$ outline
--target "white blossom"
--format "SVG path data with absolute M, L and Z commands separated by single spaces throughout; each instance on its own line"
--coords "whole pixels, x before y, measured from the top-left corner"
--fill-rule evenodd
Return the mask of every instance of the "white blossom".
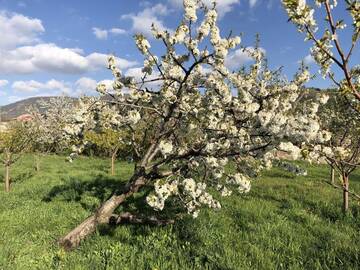
M 171 142 L 169 141 L 161 141 L 159 144 L 159 148 L 162 154 L 165 156 L 172 153 L 173 151 L 173 146 Z

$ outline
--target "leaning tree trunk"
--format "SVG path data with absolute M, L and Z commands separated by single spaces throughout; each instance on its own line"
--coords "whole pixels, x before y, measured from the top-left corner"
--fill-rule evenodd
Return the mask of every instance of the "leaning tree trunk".
M 346 213 L 347 213 L 349 206 L 349 180 L 348 175 L 343 175 L 343 212 Z
M 129 182 L 124 191 L 121 195 L 114 195 L 108 200 L 101 205 L 98 209 L 95 214 L 89 217 L 74 229 L 65 236 L 59 240 L 59 244 L 64 248 L 68 250 L 75 248 L 79 245 L 82 240 L 91 234 L 95 231 L 98 225 L 103 224 L 108 224 L 113 213 L 118 206 L 124 202 L 127 198 L 131 196 L 138 191 L 141 187 L 145 185 L 145 177 L 141 176 L 135 174 Z
M 5 190 L 6 192 L 10 192 L 10 166 L 6 161 L 5 166 Z

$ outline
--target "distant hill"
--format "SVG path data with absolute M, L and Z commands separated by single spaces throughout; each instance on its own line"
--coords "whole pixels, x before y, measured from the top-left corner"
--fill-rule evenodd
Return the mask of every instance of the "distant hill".
M 46 102 L 47 101 L 54 98 L 58 98 L 57 97 L 50 97 L 34 97 L 23 100 L 10 104 L 4 106 L 0 106 L 0 122 L 5 122 L 13 119 L 16 118 L 21 115 L 24 114 L 28 113 L 28 108 L 31 106 L 37 107 L 40 111 L 41 110 L 39 102 L 42 100 Z M 73 98 L 69 97 L 69 99 L 75 100 L 77 99 Z

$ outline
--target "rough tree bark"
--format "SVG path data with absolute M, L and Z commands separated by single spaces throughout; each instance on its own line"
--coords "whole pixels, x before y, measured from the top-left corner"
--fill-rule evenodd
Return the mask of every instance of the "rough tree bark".
M 135 174 L 130 180 L 125 188 L 124 192 L 119 195 L 114 195 L 108 200 L 101 205 L 98 209 L 95 214 L 89 217 L 74 229 L 65 236 L 59 240 L 59 244 L 66 250 L 70 250 L 77 247 L 84 238 L 95 232 L 97 226 L 101 224 L 108 224 L 113 213 L 118 206 L 124 202 L 127 198 L 131 196 L 138 191 L 141 187 L 145 185 L 146 180 L 143 175 Z
M 343 175 L 343 212 L 346 213 L 347 213 L 349 206 L 349 179 L 347 175 Z

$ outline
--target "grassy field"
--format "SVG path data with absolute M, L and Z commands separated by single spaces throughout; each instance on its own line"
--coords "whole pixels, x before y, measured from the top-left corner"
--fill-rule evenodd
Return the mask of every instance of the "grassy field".
M 0 190 L 0 269 L 192 269 L 360 269 L 360 205 L 351 199 L 351 214 L 344 217 L 341 213 L 341 192 L 321 182 L 328 178 L 328 167 L 308 167 L 309 176 L 305 177 L 296 177 L 276 169 L 267 172 L 260 178 L 253 182 L 253 190 L 248 195 L 226 198 L 223 202 L 223 210 L 219 212 L 203 210 L 198 219 L 186 218 L 175 225 L 161 228 L 126 225 L 115 228 L 104 227 L 83 243 L 79 249 L 68 253 L 61 250 L 56 244 L 57 239 L 80 222 L 92 212 L 98 204 L 109 196 L 112 189 L 131 175 L 132 165 L 124 162 L 118 162 L 117 167 L 118 176 L 112 177 L 107 176 L 108 160 L 81 158 L 72 164 L 64 162 L 64 157 L 50 156 L 43 158 L 40 173 L 34 173 L 32 157 L 28 155 L 13 167 L 13 190 L 9 195 Z M 360 192 L 360 174 L 355 174 L 352 178 L 351 187 Z M 0 174 L 4 173 L 1 167 Z

